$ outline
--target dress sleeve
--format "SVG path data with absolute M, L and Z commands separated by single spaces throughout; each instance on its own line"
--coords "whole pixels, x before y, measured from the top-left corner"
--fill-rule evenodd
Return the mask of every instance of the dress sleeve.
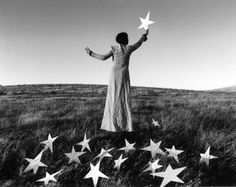
M 145 40 L 146 42 L 147 37 L 146 39 L 146 35 L 142 35 L 141 37 L 135 44 L 131 45 L 128 46 L 130 51 L 132 52 L 139 48 L 142 44 Z
M 102 54 L 98 54 L 96 53 L 91 51 L 90 57 L 91 56 L 99 60 L 105 60 L 112 56 L 113 55 L 112 50 L 110 47 L 109 53 L 108 51 L 106 54 L 100 55 Z

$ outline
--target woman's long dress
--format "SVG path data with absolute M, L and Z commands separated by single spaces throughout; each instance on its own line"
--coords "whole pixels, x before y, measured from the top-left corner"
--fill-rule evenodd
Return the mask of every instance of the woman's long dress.
M 131 96 L 130 87 L 129 62 L 130 56 L 133 51 L 140 47 L 144 40 L 145 40 L 145 36 L 142 36 L 139 41 L 132 45 L 125 45 L 111 46 L 111 50 L 105 55 L 100 55 L 92 52 L 91 56 L 92 56 L 101 60 L 104 60 L 112 56 L 113 60 L 113 64 L 112 69 L 110 73 L 107 93 L 105 105 L 101 127 L 101 129 L 108 131 L 116 132 L 125 131 L 133 131 L 132 119 L 131 112 Z

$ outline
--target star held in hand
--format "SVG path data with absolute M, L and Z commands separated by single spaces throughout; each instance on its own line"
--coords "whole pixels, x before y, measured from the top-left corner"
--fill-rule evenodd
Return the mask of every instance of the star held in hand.
M 57 136 L 53 138 L 51 136 L 49 132 L 48 139 L 42 142 L 39 143 L 44 144 L 45 144 L 44 151 L 45 151 L 49 148 L 52 153 L 53 153 L 53 142 L 59 137 Z
M 40 161 L 42 156 L 43 150 L 33 159 L 25 158 L 29 163 L 29 164 L 24 171 L 25 172 L 32 170 L 33 170 L 33 173 L 36 174 L 38 169 L 38 167 L 47 167 L 47 165 L 46 165 Z
M 135 143 L 130 144 L 125 138 L 125 145 L 126 143 L 125 147 L 120 148 L 119 150 L 124 150 L 126 153 L 131 150 L 136 150 L 134 147 Z
M 168 165 L 167 170 L 166 168 L 165 172 L 160 172 L 152 173 L 151 175 L 160 177 L 164 178 L 162 182 L 160 187 L 164 187 L 166 185 L 170 182 L 173 181 L 173 182 L 184 183 L 181 179 L 176 176 L 181 173 L 185 168 L 186 170 L 186 167 L 176 168 L 178 169 L 172 169 L 171 165 Z
M 89 144 L 90 139 L 87 139 L 86 137 L 86 133 L 85 133 L 83 141 L 80 142 L 75 145 L 81 145 L 82 147 L 81 151 L 83 151 L 86 147 L 91 153 L 91 150 Z
M 74 146 L 72 146 L 72 150 L 71 153 L 65 153 L 65 154 L 69 159 L 68 165 L 69 164 L 73 162 L 78 163 L 76 164 L 80 164 L 81 163 L 79 159 L 79 157 L 85 153 L 86 152 L 75 152 Z
M 44 185 L 48 185 L 49 181 L 57 182 L 57 181 L 54 176 L 59 174 L 62 170 L 59 171 L 53 174 L 48 174 L 50 173 L 46 172 L 46 176 L 43 178 L 36 181 L 37 182 L 44 182 Z
M 115 166 L 112 168 L 117 168 L 118 170 L 119 171 L 122 163 L 129 158 L 126 158 L 122 159 L 122 153 L 119 158 L 116 160 L 115 161 Z
M 94 165 L 90 163 L 90 169 L 89 173 L 87 173 L 85 177 L 84 178 L 84 179 L 91 178 L 92 178 L 94 186 L 96 187 L 97 186 L 98 178 L 100 177 L 105 178 L 109 178 L 109 177 L 105 175 L 101 172 L 99 170 L 100 164 L 100 160 L 95 167 Z
M 174 144 L 171 149 L 165 148 L 169 153 L 168 157 L 173 157 L 177 162 L 178 164 L 179 162 L 178 158 L 178 154 L 179 154 L 183 152 L 183 150 L 176 150 Z
M 210 155 L 210 145 L 207 150 L 204 154 L 200 154 L 201 157 L 200 162 L 200 163 L 205 162 L 208 167 L 209 165 L 209 160 L 212 159 L 218 158 L 218 157 Z
M 143 172 L 151 171 L 153 174 L 156 170 L 157 169 L 158 169 L 164 166 L 158 164 L 159 160 L 159 159 L 155 160 L 154 162 L 150 162 L 148 163 L 149 167 L 144 170 Z
M 159 143 L 154 143 L 150 138 L 150 146 L 143 148 L 140 150 L 150 151 L 153 159 L 156 155 L 157 154 L 165 155 L 165 154 L 160 148 L 161 141 L 157 142 Z
M 111 151 L 113 148 L 106 150 L 102 148 L 100 154 L 95 157 L 95 158 L 99 158 L 99 162 L 100 161 L 105 157 L 112 157 L 112 155 L 108 152 Z
M 155 119 L 152 119 L 152 123 L 155 127 L 157 126 L 161 127 L 160 126 L 159 122 L 154 120 Z
M 150 11 L 149 11 L 145 19 L 144 19 L 140 17 L 141 25 L 137 28 L 139 29 L 144 28 L 146 31 L 148 29 L 148 25 L 155 23 L 154 21 L 149 20 Z

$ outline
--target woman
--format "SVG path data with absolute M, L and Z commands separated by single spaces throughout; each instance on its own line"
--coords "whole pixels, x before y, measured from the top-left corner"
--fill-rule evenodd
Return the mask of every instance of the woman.
M 132 45 L 128 45 L 128 34 L 124 32 L 120 33 L 116 36 L 116 40 L 119 45 L 115 46 L 111 46 L 110 51 L 103 55 L 97 54 L 91 51 L 88 47 L 84 50 L 91 56 L 100 60 L 105 60 L 112 56 L 113 62 L 113 66 L 110 74 L 107 94 L 101 129 L 112 132 L 119 132 L 126 131 L 130 132 L 133 131 L 132 119 L 131 114 L 131 102 L 130 83 L 129 68 L 128 70 L 129 65 L 129 61 L 131 53 L 141 46 L 142 43 L 147 40 L 147 36 L 150 30 L 146 30 L 146 31 L 136 43 Z

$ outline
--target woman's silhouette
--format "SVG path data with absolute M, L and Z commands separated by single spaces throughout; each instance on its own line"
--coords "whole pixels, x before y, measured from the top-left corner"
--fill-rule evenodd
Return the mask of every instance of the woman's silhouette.
M 101 127 L 101 129 L 108 131 L 116 132 L 127 131 L 133 131 L 132 119 L 131 114 L 131 102 L 130 83 L 129 68 L 128 70 L 129 65 L 129 61 L 131 53 L 141 46 L 142 43 L 147 40 L 147 36 L 150 30 L 146 30 L 146 31 L 136 43 L 132 45 L 128 45 L 128 34 L 124 32 L 120 33 L 116 36 L 116 40 L 119 45 L 115 46 L 111 46 L 110 51 L 106 54 L 102 55 L 92 52 L 88 47 L 84 50 L 91 56 L 100 60 L 105 60 L 112 56 L 113 62 L 113 66 L 110 74 L 107 94 L 104 112 Z

